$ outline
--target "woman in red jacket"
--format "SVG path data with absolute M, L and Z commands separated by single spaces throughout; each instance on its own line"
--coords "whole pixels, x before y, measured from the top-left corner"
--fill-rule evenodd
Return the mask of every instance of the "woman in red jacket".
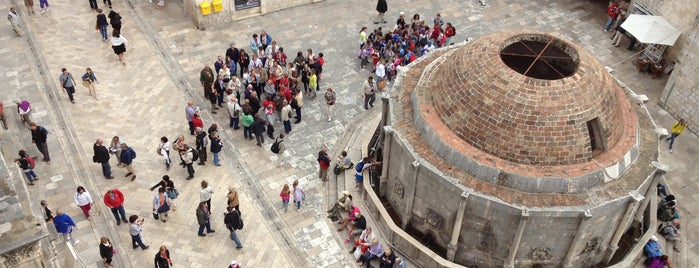
M 104 196 L 104 202 L 107 207 L 109 207 L 115 218 L 117 222 L 117 225 L 121 225 L 121 221 L 127 222 L 123 205 L 124 200 L 124 196 L 122 192 L 116 188 L 111 190 L 107 191 Z

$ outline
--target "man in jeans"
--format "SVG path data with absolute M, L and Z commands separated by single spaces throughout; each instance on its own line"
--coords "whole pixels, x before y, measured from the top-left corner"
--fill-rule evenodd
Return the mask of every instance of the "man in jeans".
M 196 211 L 196 215 L 199 226 L 198 232 L 198 236 L 202 237 L 207 235 L 203 233 L 205 228 L 206 229 L 207 233 L 213 233 L 216 231 L 212 229 L 211 230 L 210 219 L 210 214 L 211 214 L 206 202 L 200 202 L 200 204 Z
M 125 214 L 125 210 L 123 206 L 124 198 L 123 193 L 119 190 L 115 188 L 106 192 L 103 200 L 106 206 L 110 209 L 114 216 L 117 222 L 117 225 L 121 225 L 121 221 L 127 222 Z
M 226 226 L 230 231 L 230 235 L 231 239 L 235 242 L 237 249 L 242 249 L 243 246 L 237 235 L 235 231 L 242 229 L 240 216 L 240 212 L 233 207 L 227 207 L 227 213 L 224 213 L 224 222 Z
M 93 146 L 94 155 L 93 158 L 94 162 L 101 164 L 103 174 L 106 179 L 111 179 L 115 178 L 111 175 L 111 167 L 109 163 L 110 156 L 107 148 L 103 144 L 103 139 L 98 138 Z
M 374 78 L 370 75 L 366 81 L 365 81 L 363 86 L 364 98 L 364 106 L 366 110 L 368 110 L 370 105 L 373 109 L 373 104 L 375 100 L 375 95 L 376 87 L 374 83 Z
M 66 68 L 62 68 L 62 73 L 59 79 L 63 91 L 67 93 L 69 98 L 72 103 L 75 103 L 73 95 L 75 92 L 75 81 L 72 76 L 72 74 L 68 72 Z

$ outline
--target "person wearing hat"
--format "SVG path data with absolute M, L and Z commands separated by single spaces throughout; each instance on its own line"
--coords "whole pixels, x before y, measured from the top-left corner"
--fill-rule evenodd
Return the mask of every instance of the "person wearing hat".
M 329 214 L 328 218 L 330 218 L 334 221 L 336 221 L 340 218 L 340 214 L 343 213 L 348 213 L 353 207 L 352 196 L 349 191 L 345 190 L 343 192 L 343 196 L 339 198 L 333 206 L 332 208 L 331 208 L 327 211 Z
M 232 262 L 231 260 L 230 266 L 227 268 L 240 268 L 243 266 L 240 266 L 240 265 L 237 261 L 233 260 Z
M 646 244 L 644 247 L 644 252 L 648 258 L 652 258 L 659 257 L 663 255 L 661 251 L 661 246 L 658 242 L 658 238 L 654 235 L 652 235 L 650 239 Z

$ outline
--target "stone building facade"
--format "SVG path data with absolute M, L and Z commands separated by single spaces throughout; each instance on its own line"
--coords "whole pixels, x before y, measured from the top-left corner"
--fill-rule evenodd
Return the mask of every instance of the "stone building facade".
M 500 32 L 483 37 L 473 42 L 440 49 L 410 65 L 397 79 L 382 121 L 379 156 L 383 162 L 377 195 L 388 202 L 393 216 L 390 220 L 418 240 L 429 237 L 429 245 L 437 256 L 426 257 L 424 253 L 415 254 L 406 240 L 377 222 L 378 227 L 415 262 L 426 267 L 532 267 L 536 265 L 572 267 L 587 267 L 609 262 L 616 253 L 621 238 L 635 221 L 642 219 L 648 204 L 646 197 L 654 193 L 654 186 L 663 171 L 648 164 L 656 160 L 658 139 L 654 126 L 637 105 L 631 105 L 623 89 L 617 85 L 597 60 L 581 48 L 549 34 L 522 30 Z M 378 214 L 376 206 L 367 205 L 371 214 Z M 443 259 L 456 265 L 445 265 Z
M 699 73 L 699 23 L 699 9 L 695 8 L 697 2 L 692 0 L 663 1 L 659 0 L 634 0 L 631 5 L 640 5 L 652 14 L 662 16 L 682 32 L 677 42 L 666 50 L 666 58 L 677 63 L 666 84 L 659 101 L 660 105 L 677 118 L 685 118 L 688 122 L 688 128 L 696 134 L 699 124 L 699 110 L 696 105 L 699 101 L 699 77 L 695 74 Z
M 185 12 L 198 28 L 203 30 L 210 26 L 226 23 L 245 18 L 262 15 L 292 7 L 304 5 L 324 1 L 322 0 L 265 0 L 243 1 L 243 3 L 247 2 L 252 3 L 247 7 L 241 8 L 241 2 L 238 0 L 222 0 L 222 10 L 218 12 L 211 11 L 209 15 L 202 15 L 201 8 L 202 2 L 207 2 L 213 5 L 215 0 L 184 0 Z

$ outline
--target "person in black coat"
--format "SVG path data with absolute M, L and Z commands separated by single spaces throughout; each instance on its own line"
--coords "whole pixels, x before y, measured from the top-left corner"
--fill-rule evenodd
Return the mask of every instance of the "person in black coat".
M 110 240 L 106 237 L 101 237 L 101 241 L 99 247 L 100 255 L 103 260 L 105 267 L 114 267 L 112 264 L 113 254 L 114 256 L 114 251 L 113 246 Z
M 109 20 L 110 18 L 110 23 L 112 26 L 113 30 L 117 30 L 121 31 L 121 27 L 122 25 L 121 21 L 121 17 L 119 13 L 118 13 L 113 10 L 111 10 L 108 15 Z
M 111 167 L 109 163 L 110 156 L 107 148 L 103 144 L 103 139 L 98 138 L 93 146 L 94 155 L 93 157 L 93 161 L 101 164 L 103 174 L 106 179 L 111 179 L 115 178 L 111 175 Z
M 155 190 L 154 189 L 162 187 L 166 189 L 166 191 L 173 189 L 175 189 L 175 186 L 173 181 L 171 181 L 168 175 L 164 175 L 162 178 L 162 180 L 157 183 L 150 188 L 151 191 Z
M 254 117 L 254 121 L 251 127 L 257 141 L 257 146 L 261 146 L 264 142 L 264 134 L 266 129 L 265 124 L 266 126 L 266 122 L 261 118 L 257 115 L 255 113 Z
M 154 260 L 155 268 L 167 268 L 172 266 L 172 261 L 170 257 L 169 251 L 165 245 L 162 245 L 158 253 L 156 253 Z
M 388 9 L 386 0 L 378 0 L 376 9 L 378 12 L 377 18 L 374 20 L 374 24 L 382 23 L 386 23 L 385 18 L 384 20 L 384 15 L 387 11 Z
M 32 143 L 36 143 L 35 144 L 38 150 L 42 153 L 43 157 L 42 161 L 46 162 L 50 162 L 50 157 L 47 144 L 47 140 L 48 130 L 41 126 L 36 125 L 33 121 L 29 124 L 32 138 Z

